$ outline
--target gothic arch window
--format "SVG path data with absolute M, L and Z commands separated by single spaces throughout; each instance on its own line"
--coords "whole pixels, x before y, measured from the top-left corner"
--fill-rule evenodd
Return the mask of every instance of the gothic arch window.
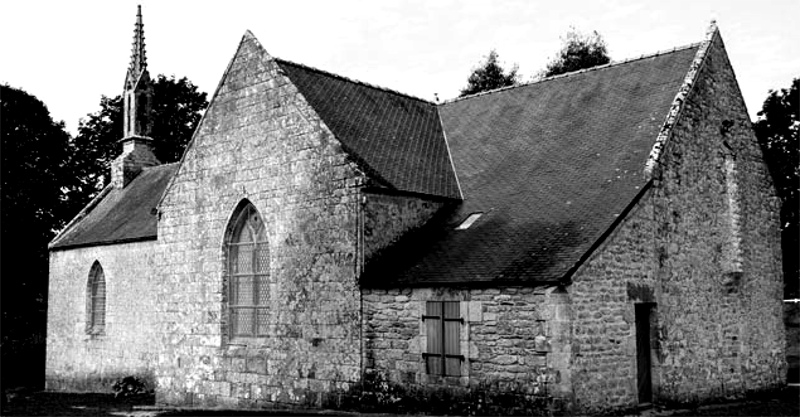
M 86 333 L 94 335 L 103 334 L 105 329 L 106 307 L 106 284 L 103 269 L 99 262 L 95 261 L 90 270 L 86 291 L 86 301 L 87 305 L 86 310 L 87 315 L 86 320 Z
M 267 335 L 269 290 L 270 262 L 269 245 L 264 224 L 260 215 L 252 204 L 244 199 L 232 217 L 226 233 L 225 246 L 225 283 L 227 283 L 227 335 L 230 340 L 245 337 L 261 337 Z

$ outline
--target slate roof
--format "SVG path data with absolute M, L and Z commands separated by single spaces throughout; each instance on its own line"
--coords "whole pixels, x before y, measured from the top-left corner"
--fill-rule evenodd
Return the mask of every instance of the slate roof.
M 697 44 L 671 52 L 457 100 L 438 106 L 464 199 L 463 203 L 452 207 L 422 229 L 406 237 L 367 268 L 363 282 L 369 285 L 517 282 L 550 282 L 560 280 L 584 256 L 642 191 L 648 181 L 643 172 L 647 158 L 697 51 Z M 467 230 L 454 230 L 469 214 L 477 212 L 485 213 Z
M 460 199 L 460 194 L 435 104 L 386 89 L 379 88 L 288 61 L 276 59 L 278 64 L 348 152 L 374 177 L 392 189 L 434 196 Z
M 104 191 L 105 195 L 100 197 L 95 206 L 87 206 L 88 210 L 83 216 L 79 215 L 67 229 L 51 243 L 50 249 L 55 250 L 80 246 L 97 245 L 153 239 L 157 237 L 157 217 L 152 211 L 156 206 L 170 179 L 177 169 L 178 164 L 168 164 L 146 168 L 125 187 L 121 189 L 111 187 Z
M 440 105 L 282 60 L 275 60 L 345 148 L 368 173 L 390 189 L 434 197 L 446 197 L 447 205 L 430 224 L 408 235 L 366 267 L 363 285 L 404 285 L 479 284 L 553 282 L 563 278 L 607 234 L 648 183 L 642 170 L 671 105 L 698 50 L 695 45 L 666 53 L 464 98 Z M 147 168 L 124 189 L 109 188 L 75 220 L 50 246 L 52 250 L 157 238 L 157 217 L 152 214 L 178 164 Z M 455 227 L 473 213 L 484 213 L 469 229 L 455 231 Z

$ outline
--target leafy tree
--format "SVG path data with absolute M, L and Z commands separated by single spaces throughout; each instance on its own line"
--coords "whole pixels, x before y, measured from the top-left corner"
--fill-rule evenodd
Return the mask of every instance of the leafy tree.
M 791 298 L 800 297 L 800 265 L 797 255 L 800 251 L 800 82 L 800 78 L 796 78 L 788 89 L 784 88 L 779 91 L 770 91 L 754 125 L 756 134 L 763 151 L 765 159 L 782 205 L 780 213 L 785 285 L 785 296 Z
M 123 125 L 123 105 L 121 96 L 110 98 L 103 96 L 100 102 L 100 110 L 81 120 L 74 143 L 75 152 L 72 163 L 79 182 L 71 192 L 70 198 L 78 207 L 82 207 L 101 189 L 110 182 L 110 163 L 122 152 L 118 141 L 122 139 Z M 157 158 L 163 163 L 175 162 L 179 160 L 208 104 L 206 93 L 198 91 L 197 87 L 185 77 L 179 79 L 159 75 L 153 82 L 153 104 L 152 113 L 153 121 L 151 135 L 154 140 L 154 151 Z
M 460 91 L 460 97 L 514 85 L 518 83 L 517 65 L 514 65 L 507 73 L 498 62 L 498 55 L 496 51 L 492 49 L 484 62 L 474 69 L 467 82 L 467 86 Z
M 584 34 L 571 27 L 564 38 L 561 38 L 563 45 L 556 57 L 547 64 L 542 76 L 547 77 L 592 67 L 609 63 L 610 59 L 605 41 L 597 31 L 593 31 L 591 35 Z
M 46 106 L 38 99 L 23 90 L 0 84 L 0 128 L 2 164 L 2 209 L 0 213 L 0 228 L 2 232 L 2 261 L 0 265 L 0 294 L 2 314 L 2 381 L 4 386 L 17 383 L 38 385 L 43 381 L 44 363 L 44 337 L 48 275 L 48 258 L 47 245 L 56 230 L 65 223 L 70 215 L 66 209 L 62 189 L 69 174 L 70 135 L 64 130 L 64 122 L 54 122 Z M 25 364 L 24 369 L 16 366 L 21 363 Z

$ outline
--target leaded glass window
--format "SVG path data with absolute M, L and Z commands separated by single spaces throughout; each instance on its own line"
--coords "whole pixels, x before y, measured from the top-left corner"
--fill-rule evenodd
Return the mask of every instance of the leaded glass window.
M 86 333 L 95 335 L 104 333 L 105 328 L 106 298 L 106 290 L 104 274 L 102 267 L 99 262 L 95 261 L 90 270 L 89 277 L 87 283 L 86 298 L 87 306 Z
M 229 338 L 266 336 L 268 331 L 268 313 L 270 262 L 269 246 L 263 221 L 253 205 L 247 202 L 232 220 L 232 226 L 226 246 L 226 279 L 228 291 L 228 334 Z

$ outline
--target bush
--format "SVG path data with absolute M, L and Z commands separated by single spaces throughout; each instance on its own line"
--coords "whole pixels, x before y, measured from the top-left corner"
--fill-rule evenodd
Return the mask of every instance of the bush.
M 364 412 L 395 413 L 420 413 L 444 415 L 536 415 L 542 416 L 558 414 L 557 405 L 551 397 L 535 391 L 536 381 L 519 380 L 487 383 L 483 382 L 468 387 L 458 386 L 436 386 L 413 384 L 401 384 L 393 382 L 382 373 L 367 370 L 362 380 L 345 392 L 331 393 L 330 399 L 335 399 L 322 405 L 326 407 L 353 410 Z
M 128 397 L 148 392 L 147 391 L 146 384 L 138 378 L 134 376 L 127 376 L 120 379 L 115 382 L 112 388 L 115 394 L 115 398 L 120 397 Z

